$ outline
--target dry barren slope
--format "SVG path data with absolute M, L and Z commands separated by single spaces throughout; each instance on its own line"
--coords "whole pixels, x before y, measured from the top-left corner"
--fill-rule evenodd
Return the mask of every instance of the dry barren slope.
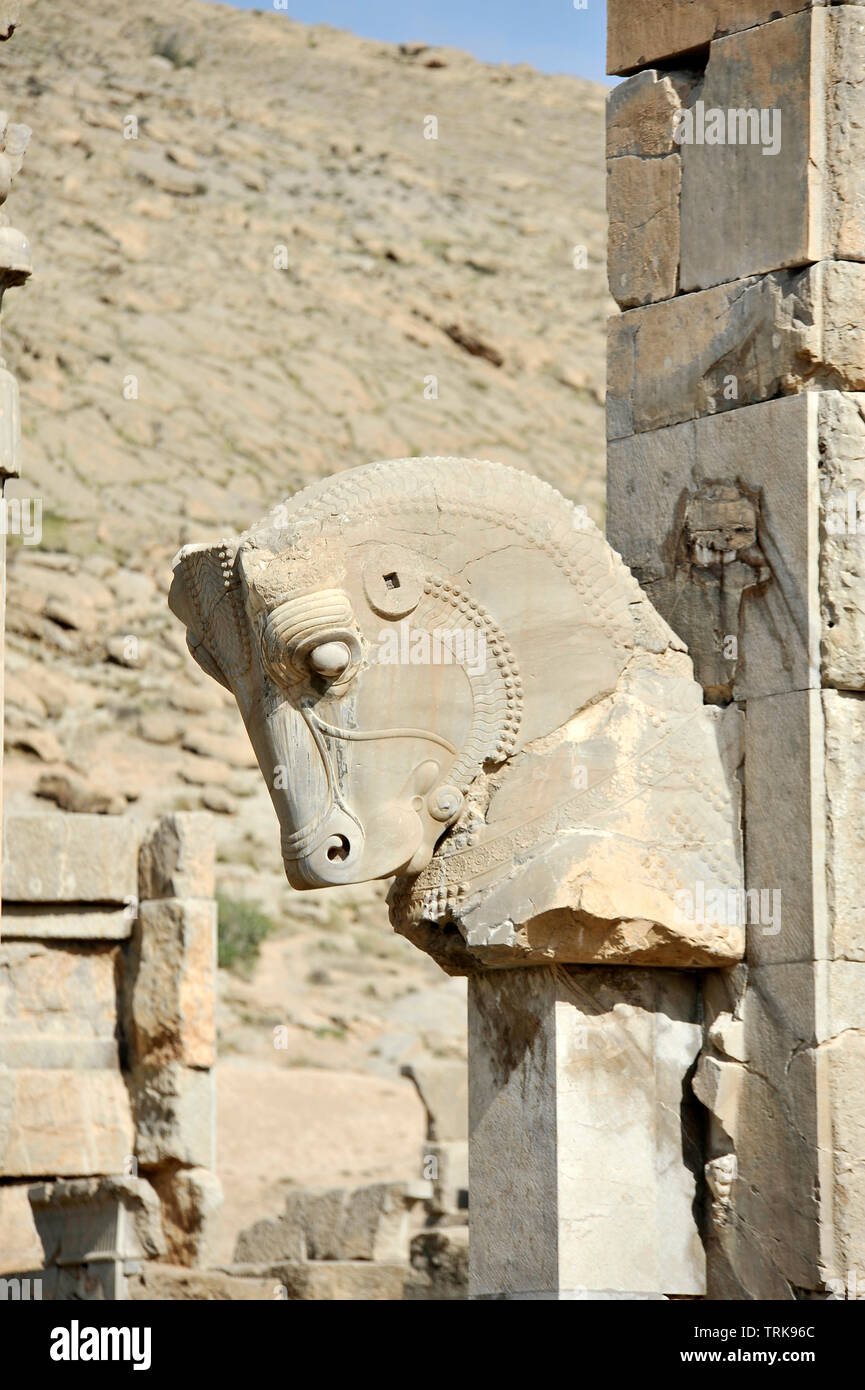
M 273 812 L 228 698 L 194 669 L 165 606 L 169 558 L 180 542 L 242 526 L 308 478 L 380 457 L 450 452 L 498 459 L 534 470 L 601 517 L 604 282 L 603 89 L 588 82 L 484 65 L 456 51 L 417 52 L 192 0 L 109 6 L 102 0 L 34 0 L 16 37 L 1 50 L 3 105 L 35 135 L 6 210 L 32 240 L 36 275 L 6 298 L 4 351 L 23 388 L 25 493 L 43 498 L 46 534 L 40 550 L 11 542 L 7 679 L 7 806 L 33 810 L 38 781 L 48 773 L 66 804 L 89 805 L 95 783 L 110 812 L 147 816 L 178 807 L 215 809 L 222 888 L 260 900 L 281 926 L 252 983 L 223 980 L 223 1054 L 259 1064 L 390 1070 L 417 1048 L 458 1052 L 463 1044 L 459 996 L 424 957 L 390 935 L 378 887 L 322 897 L 292 894 L 281 877 Z M 275 1023 L 290 1024 L 290 1049 L 275 1055 L 269 1040 Z M 118 639 L 132 635 L 141 647 L 131 666 Z M 573 246 L 587 246 L 588 269 L 573 268 Z M 438 140 L 423 138 L 428 116 L 438 119 Z M 428 377 L 437 377 L 438 399 L 424 398 Z

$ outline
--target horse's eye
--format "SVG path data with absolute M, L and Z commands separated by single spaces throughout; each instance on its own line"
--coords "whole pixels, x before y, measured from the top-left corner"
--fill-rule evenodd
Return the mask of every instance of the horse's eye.
M 315 672 L 327 680 L 334 680 L 341 676 L 351 663 L 351 653 L 346 643 L 338 641 L 330 641 L 313 648 L 309 653 L 308 660 L 310 665 Z

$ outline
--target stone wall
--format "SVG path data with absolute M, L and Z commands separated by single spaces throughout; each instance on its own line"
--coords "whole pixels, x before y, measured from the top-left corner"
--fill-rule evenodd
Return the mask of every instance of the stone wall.
M 28 1193 L 48 1259 L 89 1279 L 88 1240 L 103 1248 L 94 1231 L 127 1232 L 124 1260 L 161 1252 L 176 1264 L 204 1263 L 220 1193 L 214 1169 L 214 1114 L 216 905 L 213 896 L 214 852 L 208 816 L 177 813 L 145 827 L 129 818 L 55 814 L 8 816 L 4 829 L 5 893 L 0 968 L 0 1220 L 5 1269 L 31 1264 L 39 1251 L 28 1209 Z M 143 1221 L 148 1235 L 132 1237 Z
M 629 75 L 608 100 L 609 285 L 622 310 L 609 324 L 608 534 L 658 609 L 688 644 L 708 701 L 739 706 L 745 716 L 746 961 L 735 968 L 705 973 L 707 1037 L 694 1085 L 709 1114 L 705 1173 L 709 1297 L 730 1299 L 832 1297 L 865 1262 L 865 1122 L 861 1082 L 865 1028 L 865 950 L 858 868 L 865 831 L 865 791 L 858 752 L 865 686 L 865 410 L 865 30 L 862 6 L 721 0 L 609 0 L 610 71 Z

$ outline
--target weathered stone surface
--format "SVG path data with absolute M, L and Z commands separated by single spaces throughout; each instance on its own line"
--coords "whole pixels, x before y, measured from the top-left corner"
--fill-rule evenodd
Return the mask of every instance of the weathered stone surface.
M 134 901 L 137 893 L 137 863 L 139 830 L 135 822 L 125 818 L 121 821 L 97 815 L 46 814 L 8 816 L 4 823 L 4 859 L 3 892 L 6 899 L 15 902 L 125 903 Z
M 2 933 L 4 941 L 24 939 L 41 940 L 64 940 L 74 942 L 123 940 L 130 936 L 135 918 L 135 904 L 121 909 L 107 907 L 81 911 L 76 906 L 58 910 L 54 905 L 44 907 L 4 903 Z
M 608 393 L 608 437 L 614 439 L 817 387 L 855 391 L 865 389 L 865 267 L 848 262 L 823 262 L 801 271 L 781 271 L 630 310 L 609 320 Z
M 143 1168 L 156 1167 L 173 1162 L 192 1167 L 214 1168 L 214 1133 L 215 1121 L 212 1071 L 192 1069 L 174 1061 L 155 1066 L 140 1065 L 129 1076 L 136 1135 L 135 1153 Z
M 463 1062 L 439 1059 L 425 1059 L 404 1065 L 400 1071 L 413 1082 L 416 1087 L 427 1114 L 427 1138 L 436 1141 L 465 1140 L 468 1130 L 468 1072 Z
M 865 1035 L 861 1027 L 834 1038 L 820 1050 L 826 1101 L 832 1116 L 832 1152 L 834 1249 L 830 1275 L 848 1284 L 848 1276 L 855 1271 L 859 1299 L 862 1297 L 863 1233 L 865 1229 L 865 1102 L 861 1080 L 865 1063 Z
M 127 987 L 129 994 L 129 1038 L 133 1058 L 151 1066 L 172 1060 L 192 1067 L 207 1068 L 215 1063 L 216 903 L 210 899 L 159 898 L 140 902 Z
M 0 1176 L 13 1177 L 121 1172 L 134 1146 L 134 1136 L 128 1096 L 119 1070 L 27 1069 L 0 1068 Z
M 831 955 L 837 959 L 859 962 L 865 961 L 865 905 L 861 888 L 865 829 L 865 767 L 861 754 L 865 738 L 865 695 L 825 690 L 822 697 L 825 724 L 826 828 L 827 885 L 831 934 Z
M 239 1235 L 234 1257 L 236 1262 L 259 1263 L 283 1260 L 352 1260 L 407 1261 L 410 1232 L 409 1216 L 413 1204 L 432 1195 L 432 1184 L 380 1183 L 354 1189 L 309 1189 L 289 1194 L 282 1217 L 259 1221 Z
M 143 899 L 174 898 L 212 898 L 214 890 L 214 841 L 210 817 L 200 813 L 176 813 L 162 818 L 142 843 L 139 861 L 139 896 Z
M 825 803 L 823 768 L 824 730 L 820 690 L 811 689 L 749 701 L 746 721 L 745 804 L 771 808 L 771 815 L 748 815 L 745 828 L 747 876 L 746 887 L 766 895 L 774 921 L 764 921 L 748 930 L 748 960 L 755 964 L 805 962 L 828 956 L 829 935 L 825 883 L 820 865 L 823 859 Z M 812 843 L 819 847 L 819 857 L 812 852 Z M 772 902 L 777 903 L 781 911 L 772 910 Z
M 42 1264 L 43 1250 L 36 1229 L 28 1197 L 30 1182 L 4 1183 L 0 1188 L 0 1276 L 38 1268 Z
M 128 1298 L 133 1301 L 271 1301 L 282 1296 L 280 1282 L 269 1275 L 243 1277 L 234 1275 L 222 1270 L 193 1271 L 186 1267 L 160 1263 L 143 1266 L 139 1273 L 128 1278 Z
M 471 1297 L 545 1297 L 701 1294 L 704 1288 L 703 1254 L 693 1209 L 698 1131 L 682 1101 L 682 1086 L 701 1044 L 695 981 L 673 972 L 557 968 L 487 973 L 470 980 L 470 1185 L 472 1210 Z
M 422 1300 L 449 1301 L 468 1298 L 469 1240 L 469 1226 L 451 1226 L 444 1229 L 421 1232 L 412 1239 L 410 1257 L 412 1273 L 406 1283 L 404 1295 L 406 1300 Z
M 119 1259 L 155 1258 L 165 1253 L 159 1200 L 152 1186 L 145 1179 L 129 1177 L 94 1177 L 40 1184 L 30 1188 L 29 1198 L 36 1226 L 43 1246 L 45 1264 L 87 1264 L 95 1256 L 113 1254 Z
M 725 143 L 686 143 L 682 144 L 681 289 L 686 292 L 830 257 L 833 250 L 822 246 L 822 221 L 812 181 L 822 153 L 816 146 L 812 28 L 825 17 L 805 11 L 770 25 L 751 29 L 713 43 L 699 97 L 702 112 L 723 112 Z M 762 129 L 729 127 L 728 111 L 768 112 Z M 815 62 L 821 67 L 822 49 Z
M 615 441 L 609 444 L 608 507 L 610 537 L 652 601 L 689 647 L 696 675 L 711 700 L 743 699 L 820 686 L 820 627 L 811 619 L 816 603 L 818 563 L 818 466 L 824 454 L 823 432 L 817 433 L 825 393 L 810 392 Z M 832 453 L 832 441 L 826 437 L 825 452 Z
M 284 868 L 292 885 L 303 889 L 397 875 L 389 898 L 392 924 L 452 970 L 553 960 L 705 965 L 738 959 L 742 934 L 713 921 L 681 921 L 676 896 L 693 878 L 740 873 L 735 741 L 703 702 L 686 655 L 585 513 L 530 475 L 489 462 L 414 458 L 349 470 L 283 502 L 244 535 L 214 545 L 185 546 L 177 558 L 170 600 L 202 668 L 234 692 L 280 817 Z
M 397 1301 L 402 1299 L 407 1273 L 407 1264 L 365 1261 L 331 1260 L 317 1263 L 275 1265 L 272 1272 L 278 1284 L 278 1296 L 293 1301 Z
M 820 6 L 824 0 L 715 0 L 641 0 L 635 5 L 632 0 L 608 0 L 607 23 L 607 70 L 612 74 L 625 74 L 641 67 L 703 48 L 719 36 L 768 24 L 779 17 Z M 859 7 L 859 0 L 850 0 L 851 6 Z M 694 55 L 695 67 L 699 61 L 699 55 Z
M 686 143 L 682 145 L 681 288 L 688 292 L 747 276 L 829 258 L 865 260 L 865 128 L 859 118 L 865 74 L 865 32 L 861 9 L 843 6 L 800 12 L 765 27 L 753 28 L 713 44 L 703 83 L 690 99 L 693 111 L 699 99 L 704 113 L 723 112 L 726 143 Z M 768 113 L 757 140 L 729 127 L 728 111 Z
M 203 1168 L 183 1168 L 157 1171 L 151 1180 L 162 1206 L 162 1223 L 165 1234 L 168 1260 L 176 1265 L 205 1266 L 214 1264 L 219 1232 L 219 1222 L 223 1201 L 222 1185 L 215 1174 Z
M 693 76 L 686 73 L 659 73 L 651 69 L 642 72 L 612 88 L 607 98 L 607 160 L 630 155 L 645 159 L 678 153 L 680 147 L 673 139 L 674 122 L 694 84 Z
M 710 1216 L 710 1297 L 794 1299 L 799 1289 L 820 1287 L 820 1270 L 831 1257 L 831 1236 L 823 1202 L 832 1185 L 831 1144 L 824 1141 L 830 1115 L 826 1071 L 828 1062 L 861 996 L 861 980 L 839 979 L 834 989 L 826 966 L 818 960 L 743 968 L 725 1001 L 715 989 L 706 996 L 709 1041 L 694 1078 L 694 1090 L 711 1112 L 707 1173 L 712 1198 Z M 842 962 L 842 972 L 861 972 L 865 965 Z
M 626 156 L 612 160 L 608 166 L 608 207 L 609 211 L 608 274 L 610 290 L 620 307 L 629 308 L 671 298 L 677 293 L 679 270 L 679 206 L 682 166 L 679 154 L 659 159 L 648 159 Z
M 820 461 L 820 595 L 823 678 L 826 684 L 848 690 L 865 690 L 865 397 L 860 393 L 820 393 L 819 439 Z
M 76 1066 L 75 1049 L 77 1044 L 95 1041 L 110 1043 L 116 1063 L 117 1010 L 115 977 L 119 966 L 119 949 L 115 947 L 53 946 L 35 941 L 9 941 L 0 946 L 0 1049 L 0 1059 L 7 1060 L 6 1046 L 16 1039 L 52 1039 L 67 1045 L 70 1054 L 62 1066 Z

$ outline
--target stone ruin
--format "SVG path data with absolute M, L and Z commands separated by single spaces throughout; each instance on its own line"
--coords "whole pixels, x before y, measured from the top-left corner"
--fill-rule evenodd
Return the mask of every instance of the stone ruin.
M 299 890 L 387 876 L 392 924 L 448 970 L 470 976 L 471 1293 L 546 1296 L 561 1289 L 698 1296 L 703 1290 L 702 1252 L 693 1215 L 696 1187 L 678 1111 L 684 1081 L 700 1049 L 700 1028 L 683 969 L 736 964 L 744 952 L 744 930 L 726 915 L 727 894 L 741 895 L 739 768 L 742 756 L 740 713 L 704 705 L 687 653 L 584 511 L 532 476 L 491 463 L 458 459 L 406 459 L 360 467 L 315 484 L 278 505 L 241 536 L 181 550 L 169 598 L 198 664 L 235 694 L 278 816 L 286 875 Z M 302 1241 L 303 1218 L 294 1209 L 250 1232 L 251 1248 Z M 641 1236 L 616 1244 L 609 1230 L 627 1184 Z M 693 905 L 695 883 L 723 884 L 724 891 Z
M 4 837 L 3 943 L 0 948 L 0 1275 L 25 1279 L 44 1299 L 130 1298 L 143 1261 L 158 1259 L 186 1267 L 210 1263 L 222 1192 L 214 1173 L 214 1115 L 216 904 L 213 895 L 214 854 L 209 816 L 177 813 L 147 827 L 108 816 L 48 814 L 7 816 Z
M 410 459 L 353 470 L 290 499 L 243 536 L 182 552 L 171 596 L 201 666 L 235 693 L 276 807 L 288 879 L 300 889 L 390 876 L 392 924 L 449 972 L 469 975 L 470 1296 L 477 1298 L 803 1299 L 844 1297 L 865 1283 L 865 1116 L 861 1083 L 865 954 L 859 881 L 865 802 L 859 766 L 865 662 L 861 495 L 865 480 L 863 36 L 859 5 L 782 0 L 609 0 L 609 70 L 623 78 L 608 103 L 609 277 L 621 312 L 610 321 L 607 527 L 618 556 L 578 509 L 527 475 L 472 461 Z M 20 980 L 5 1027 L 15 1047 L 4 1069 L 4 1201 L 29 1196 L 56 1294 L 270 1297 L 275 1278 L 286 1297 L 459 1296 L 465 1280 L 465 1138 L 438 1133 L 435 1104 L 424 1155 L 442 1161 L 426 1184 L 294 1195 L 281 1216 L 242 1233 L 229 1296 L 207 1271 L 165 1272 L 165 1254 L 206 1248 L 209 1166 L 179 1133 L 208 1109 L 182 1102 L 208 1076 L 206 1006 L 162 981 L 163 951 L 191 974 L 203 968 L 208 895 L 133 889 L 152 830 L 118 857 L 127 870 L 106 898 L 90 899 L 106 849 L 92 844 L 67 885 L 14 847 L 64 831 L 9 822 L 4 965 Z M 112 1156 L 96 1158 L 64 1115 L 53 1127 L 21 1101 L 35 1072 L 60 1075 L 76 1039 L 65 1103 L 95 1086 L 115 1109 L 97 1137 Z M 53 1037 L 42 1012 L 47 955 L 93 981 L 86 1004 L 67 994 Z M 2 375 L 0 481 L 17 473 L 16 385 Z M 22 237 L 0 228 L 2 288 L 29 273 Z M 137 954 L 128 898 L 137 896 L 154 933 Z M 11 178 L 24 146 L 7 124 L 4 157 Z M 31 1186 L 37 1158 L 57 1179 Z M 123 961 L 112 996 L 105 960 Z M 137 1152 L 146 1177 L 122 1169 Z

